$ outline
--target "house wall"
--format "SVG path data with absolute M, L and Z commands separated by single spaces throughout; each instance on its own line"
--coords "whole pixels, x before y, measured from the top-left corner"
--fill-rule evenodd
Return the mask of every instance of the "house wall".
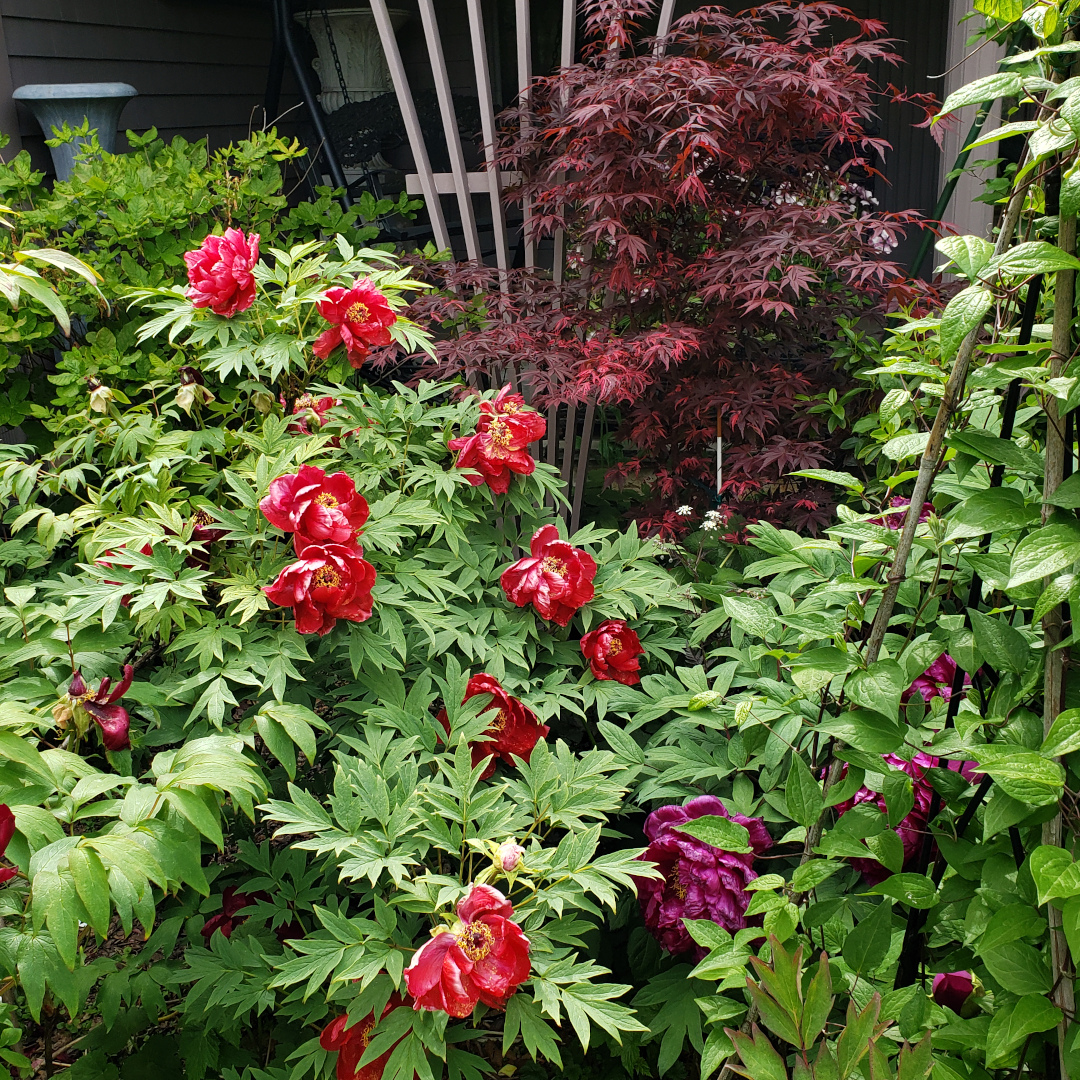
M 269 4 L 255 0 L 0 0 L 0 19 L 8 64 L 0 54 L 0 69 L 6 69 L 13 87 L 31 83 L 123 81 L 134 85 L 140 94 L 127 105 L 120 119 L 119 151 L 127 149 L 124 129 L 142 130 L 154 125 L 166 140 L 178 134 L 192 140 L 207 136 L 212 148 L 230 143 L 263 124 L 262 103 L 265 91 L 272 30 Z M 27 108 L 16 102 L 17 135 L 38 168 L 52 170 L 44 136 Z M 12 118 L 10 95 L 0 70 L 0 123 Z M 297 100 L 289 79 L 281 104 L 284 110 Z

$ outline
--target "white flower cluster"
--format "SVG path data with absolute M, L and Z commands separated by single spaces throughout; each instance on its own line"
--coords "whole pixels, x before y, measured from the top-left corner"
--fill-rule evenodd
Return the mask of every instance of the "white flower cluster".
M 677 508 L 676 514 L 683 517 L 690 516 L 693 512 L 693 508 L 689 505 L 682 505 Z
M 726 522 L 725 516 L 722 512 L 715 510 L 706 512 L 702 527 L 705 531 L 715 531 L 720 529 Z

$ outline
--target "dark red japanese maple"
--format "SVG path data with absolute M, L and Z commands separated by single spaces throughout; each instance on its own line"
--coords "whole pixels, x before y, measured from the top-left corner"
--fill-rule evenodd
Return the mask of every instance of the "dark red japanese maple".
M 537 742 L 548 734 L 549 726 L 541 724 L 535 714 L 518 699 L 508 695 L 497 679 L 484 672 L 470 677 L 462 703 L 481 693 L 492 694 L 492 702 L 484 712 L 498 710 L 485 732 L 490 741 L 471 743 L 472 763 L 474 768 L 486 759 L 488 763 L 480 778 L 487 779 L 494 773 L 497 759 L 501 759 L 509 766 L 515 765 L 514 757 L 528 761 Z M 446 710 L 441 710 L 437 718 L 449 735 L 450 731 L 449 717 Z
M 857 19 L 836 4 L 772 0 L 740 14 L 705 5 L 675 23 L 661 51 L 640 30 L 657 11 L 660 0 L 587 0 L 581 5 L 588 43 L 583 60 L 533 84 L 522 111 L 505 115 L 499 165 L 522 178 L 512 197 L 528 201 L 537 240 L 563 234 L 568 261 L 563 281 L 529 270 L 500 272 L 460 263 L 427 268 L 435 280 L 454 289 L 418 301 L 412 313 L 446 327 L 431 373 L 479 378 L 510 364 L 533 386 L 533 403 L 593 401 L 618 406 L 631 457 L 609 473 L 609 483 L 640 487 L 646 501 L 639 522 L 680 528 L 662 515 L 672 502 L 708 504 L 715 479 L 717 414 L 724 426 L 726 497 L 797 528 L 826 519 L 830 500 L 825 488 L 782 482 L 791 470 L 828 465 L 843 441 L 803 399 L 840 384 L 828 346 L 838 315 L 855 313 L 884 298 L 901 271 L 883 256 L 917 215 L 879 213 L 867 188 L 886 145 L 872 134 L 880 93 L 865 69 L 871 64 L 897 62 L 881 22 Z
M 530 556 L 518 560 L 504 571 L 500 580 L 507 598 L 519 608 L 531 604 L 541 617 L 566 626 L 576 611 L 594 597 L 593 580 L 597 570 L 596 563 L 588 553 L 573 546 L 559 537 L 558 529 L 553 525 L 545 525 L 536 531 L 531 541 Z
M 457 906 L 458 922 L 452 930 L 439 933 L 418 949 L 404 974 L 407 988 L 417 1010 L 442 1011 L 459 1018 L 470 1016 L 479 1000 L 494 1008 L 503 1009 L 510 997 L 530 973 L 529 942 L 517 924 L 511 921 L 513 906 L 503 894 L 491 886 L 476 884 Z

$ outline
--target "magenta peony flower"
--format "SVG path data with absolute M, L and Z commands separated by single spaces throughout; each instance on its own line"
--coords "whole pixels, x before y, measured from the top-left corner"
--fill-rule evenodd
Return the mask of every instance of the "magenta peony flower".
M 663 879 L 635 879 L 645 925 L 666 950 L 674 954 L 692 951 L 700 959 L 707 951 L 696 944 L 683 924 L 684 918 L 709 920 L 732 932 L 746 926 L 745 912 L 750 898 L 745 886 L 759 876 L 752 868 L 754 858 L 773 844 L 762 819 L 730 814 L 719 799 L 713 796 L 699 796 L 680 806 L 663 806 L 649 815 L 643 831 L 651 843 L 639 859 L 655 863 L 664 875 Z M 744 854 L 723 851 L 676 829 L 681 825 L 696 818 L 709 815 L 723 816 L 747 828 L 753 852 Z
M 940 697 L 947 702 L 951 700 L 953 682 L 957 668 L 956 661 L 947 653 L 942 653 L 923 673 L 916 678 L 902 696 L 902 703 L 906 704 L 918 693 L 927 704 L 935 697 Z M 972 681 L 970 675 L 965 673 L 963 686 L 970 686 Z

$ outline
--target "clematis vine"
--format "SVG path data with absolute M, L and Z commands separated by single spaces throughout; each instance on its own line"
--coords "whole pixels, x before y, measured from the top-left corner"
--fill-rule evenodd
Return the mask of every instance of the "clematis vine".
M 393 340 L 389 329 L 398 319 L 385 297 L 368 279 L 356 279 L 351 288 L 334 287 L 327 290 L 317 305 L 319 313 L 332 325 L 318 337 L 313 346 L 315 355 L 325 360 L 340 344 L 345 346 L 347 359 L 353 368 L 360 369 L 372 346 L 389 346 Z
M 682 921 L 687 918 L 709 920 L 731 932 L 747 926 L 745 915 L 751 897 L 745 887 L 759 876 L 753 868 L 754 858 L 773 844 L 762 819 L 730 814 L 718 798 L 706 795 L 693 798 L 683 806 L 667 805 L 649 814 L 644 829 L 649 845 L 639 859 L 657 865 L 664 878 L 635 879 L 645 925 L 662 946 L 673 955 L 692 951 L 700 960 L 707 951 L 695 943 Z M 677 829 L 693 819 L 713 815 L 727 818 L 747 828 L 752 852 L 743 854 L 721 850 Z
M 451 928 L 433 931 L 433 938 L 418 949 L 403 975 L 416 1010 L 442 1011 L 460 1019 L 469 1016 L 480 1001 L 493 1008 L 504 1009 L 508 1000 L 530 973 L 529 942 L 517 924 L 511 921 L 513 906 L 502 893 L 489 885 L 474 885 L 457 906 L 458 921 Z
M 375 1014 L 371 1014 L 349 1027 L 347 1014 L 340 1015 L 324 1029 L 320 1036 L 319 1043 L 325 1051 L 339 1053 L 335 1073 L 337 1080 L 381 1080 L 386 1065 L 397 1043 L 362 1068 L 360 1063 L 371 1040 L 372 1032 L 376 1024 Z M 393 992 L 379 1018 L 384 1019 L 395 1009 L 406 1004 L 400 994 Z
M 625 685 L 632 685 L 640 682 L 639 663 L 638 657 L 644 654 L 638 635 L 621 620 L 607 620 L 582 637 L 580 644 L 582 653 L 589 662 L 592 673 L 597 680 L 614 680 Z
M 338 619 L 361 622 L 371 617 L 372 611 L 371 591 L 376 579 L 376 572 L 373 566 L 361 557 L 358 546 L 308 544 L 303 549 L 299 559 L 283 569 L 274 583 L 263 588 L 270 601 L 293 609 L 296 629 L 301 634 L 314 633 L 323 636 L 333 629 Z
M 353 480 L 344 471 L 327 476 L 321 468 L 303 465 L 296 474 L 288 474 L 271 481 L 268 494 L 260 503 L 260 509 L 270 523 L 285 531 L 294 533 L 294 546 L 299 556 L 310 545 L 338 545 L 353 546 L 359 553 L 358 538 L 369 515 L 368 503 L 356 490 Z
M 548 726 L 541 724 L 533 712 L 518 699 L 509 695 L 495 678 L 484 672 L 470 677 L 462 704 L 478 694 L 486 693 L 492 695 L 492 704 L 480 714 L 498 710 L 485 732 L 490 740 L 471 744 L 472 762 L 474 768 L 486 759 L 488 763 L 481 779 L 488 779 L 494 772 L 498 758 L 513 767 L 516 757 L 528 762 L 535 744 L 549 733 Z M 450 731 L 449 719 L 446 710 L 441 710 L 437 718 L 449 735 Z
M 253 270 L 259 259 L 259 235 L 254 233 L 247 237 L 240 229 L 228 228 L 222 236 L 208 235 L 198 250 L 186 252 L 184 256 L 190 284 L 185 293 L 195 307 L 209 307 L 214 313 L 228 318 L 249 308 L 255 299 L 256 287 Z
M 504 571 L 500 580 L 506 597 L 519 608 L 531 603 L 541 617 L 566 627 L 575 612 L 594 597 L 593 581 L 597 570 L 596 563 L 588 553 L 560 539 L 557 528 L 553 525 L 545 525 L 536 531 L 531 541 L 530 556 L 520 559 Z
M 452 439 L 448 447 L 459 454 L 455 464 L 457 468 L 470 470 L 469 481 L 474 487 L 486 483 L 493 492 L 503 494 L 507 492 L 513 475 L 530 475 L 535 469 L 536 462 L 527 450 L 529 444 L 542 438 L 546 432 L 547 423 L 542 415 L 526 406 L 521 395 L 511 393 L 511 387 L 507 383 L 493 400 L 480 403 L 480 417 L 476 432 L 471 436 Z
M 132 684 L 134 667 L 127 663 L 122 670 L 122 679 L 116 687 L 110 691 L 112 679 L 104 676 L 95 692 L 90 691 L 80 671 L 76 671 L 68 688 L 66 698 L 67 712 L 74 720 L 76 730 L 80 735 L 88 729 L 88 722 L 81 717 L 88 716 L 98 725 L 105 748 L 113 752 L 130 749 L 129 727 L 130 721 L 128 711 L 119 703 Z

